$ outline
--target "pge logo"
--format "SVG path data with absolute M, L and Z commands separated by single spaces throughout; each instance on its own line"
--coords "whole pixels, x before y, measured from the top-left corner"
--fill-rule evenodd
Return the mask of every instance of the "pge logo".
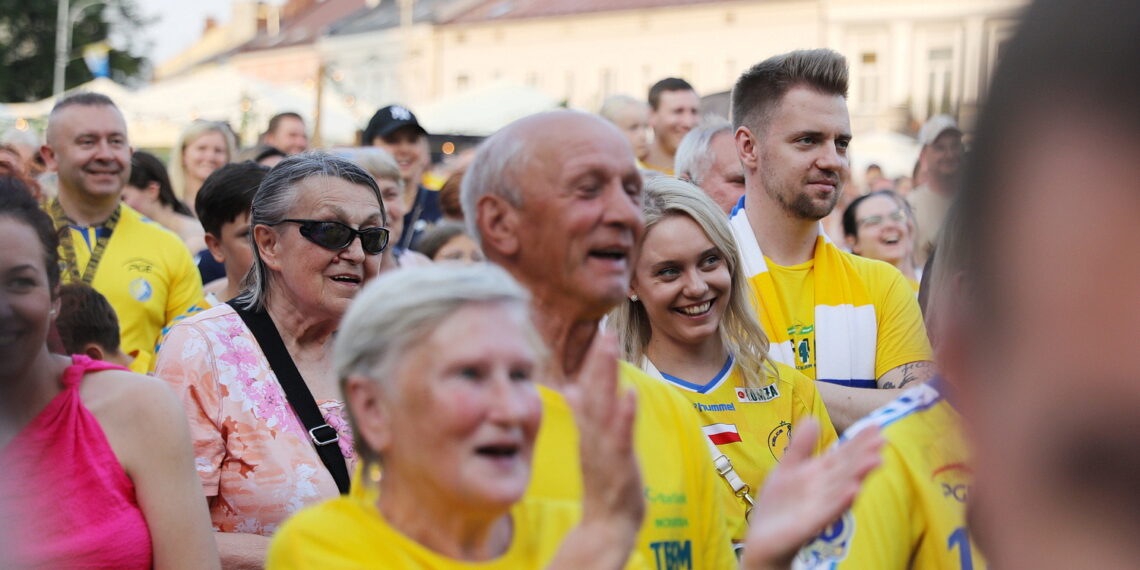
M 693 569 L 691 540 L 682 541 L 662 541 L 650 543 L 655 558 L 657 570 L 689 570 Z
M 972 471 L 964 463 L 954 463 L 940 467 L 932 472 L 932 481 L 939 487 L 941 495 L 945 498 L 952 499 L 962 504 L 967 501 L 973 477 Z
M 855 522 L 849 510 L 837 520 L 823 530 L 810 542 L 800 550 L 796 562 L 796 568 L 812 568 L 819 564 L 830 568 L 830 563 L 841 561 L 847 556 L 855 528 Z

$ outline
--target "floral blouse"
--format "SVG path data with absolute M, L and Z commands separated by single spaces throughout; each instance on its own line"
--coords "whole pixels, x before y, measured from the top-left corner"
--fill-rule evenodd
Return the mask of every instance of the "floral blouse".
M 232 308 L 224 304 L 199 313 L 177 324 L 163 342 L 154 374 L 168 382 L 180 397 L 188 416 L 195 454 L 196 467 L 209 503 L 212 522 L 216 531 L 271 535 L 284 520 L 302 508 L 339 495 L 335 481 L 319 457 L 301 421 L 290 406 L 284 392 L 251 331 Z M 355 462 L 352 438 L 342 401 L 322 400 L 317 402 L 326 420 L 340 435 L 339 445 L 351 473 Z

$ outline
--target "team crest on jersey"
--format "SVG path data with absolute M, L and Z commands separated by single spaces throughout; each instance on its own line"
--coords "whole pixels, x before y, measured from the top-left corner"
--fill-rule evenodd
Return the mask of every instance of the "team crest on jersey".
M 795 561 L 794 569 L 822 567 L 831 568 L 831 563 L 842 561 L 848 555 L 855 528 L 855 523 L 850 511 L 846 511 L 839 519 L 823 529 L 814 539 L 801 549 Z
M 149 300 L 153 295 L 153 287 L 147 279 L 143 278 L 139 278 L 134 280 L 129 284 L 128 289 L 130 295 L 138 301 L 145 302 Z
M 780 394 L 775 383 L 758 388 L 746 387 L 736 387 L 736 393 L 737 397 L 740 402 L 768 402 L 778 398 Z
M 964 463 L 954 463 L 940 467 L 932 472 L 932 480 L 939 488 L 942 497 L 962 504 L 967 501 L 972 481 L 972 471 Z
M 781 460 L 789 444 L 792 426 L 789 422 L 781 421 L 768 435 L 766 439 L 768 447 L 773 456 L 777 461 Z

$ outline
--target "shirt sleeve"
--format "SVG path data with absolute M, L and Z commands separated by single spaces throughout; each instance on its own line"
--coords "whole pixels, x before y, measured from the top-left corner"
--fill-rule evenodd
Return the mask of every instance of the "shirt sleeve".
M 192 323 L 183 323 L 173 328 L 167 337 L 157 361 L 155 375 L 168 383 L 179 398 L 188 419 L 195 456 L 195 466 L 201 480 L 205 497 L 218 496 L 221 464 L 226 452 L 226 440 L 224 431 L 219 421 L 221 414 L 221 390 L 218 380 L 214 354 L 204 333 Z
M 878 332 L 875 378 L 881 378 L 884 374 L 897 367 L 907 363 L 932 360 L 932 352 L 921 312 L 912 288 L 901 273 L 895 268 L 884 264 L 876 270 L 881 272 L 877 281 L 881 284 L 876 288 L 882 292 L 876 301 L 876 312 L 878 320 Z

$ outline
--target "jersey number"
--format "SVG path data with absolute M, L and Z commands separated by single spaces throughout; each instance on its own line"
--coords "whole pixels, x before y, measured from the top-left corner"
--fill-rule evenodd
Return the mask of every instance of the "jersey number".
M 964 570 L 973 570 L 972 552 L 968 535 L 965 527 L 959 527 L 950 534 L 948 541 L 948 549 L 952 551 L 956 546 L 959 550 L 960 569 Z

